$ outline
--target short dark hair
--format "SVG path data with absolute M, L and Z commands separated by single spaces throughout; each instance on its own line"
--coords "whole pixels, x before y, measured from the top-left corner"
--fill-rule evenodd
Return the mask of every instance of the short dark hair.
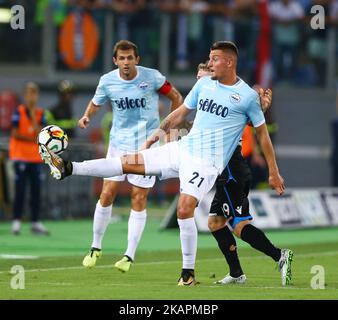
M 134 50 L 134 53 L 137 58 L 139 55 L 137 46 L 132 42 L 127 40 L 120 40 L 114 45 L 113 52 L 113 57 L 116 58 L 118 50 L 130 50 L 130 49 Z
M 238 58 L 238 54 L 239 55 L 237 46 L 232 42 L 230 41 L 217 41 L 211 46 L 211 50 L 228 50 L 232 51 Z
M 197 68 L 197 71 L 202 70 L 209 70 L 208 66 L 209 60 L 207 60 L 203 63 L 200 63 Z

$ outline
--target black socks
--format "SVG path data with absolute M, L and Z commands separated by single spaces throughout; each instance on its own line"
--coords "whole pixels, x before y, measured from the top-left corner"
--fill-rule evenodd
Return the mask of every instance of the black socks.
M 212 234 L 216 240 L 220 249 L 225 257 L 230 269 L 230 276 L 237 278 L 243 274 L 242 268 L 241 268 L 237 253 L 236 241 L 233 235 L 227 226 L 223 227 L 223 228 L 216 231 L 212 232 Z
M 241 239 L 246 242 L 248 243 L 254 248 L 258 250 L 271 257 L 274 261 L 278 262 L 281 256 L 281 249 L 275 247 L 266 236 L 263 231 L 250 224 L 246 224 L 243 228 L 241 232 Z

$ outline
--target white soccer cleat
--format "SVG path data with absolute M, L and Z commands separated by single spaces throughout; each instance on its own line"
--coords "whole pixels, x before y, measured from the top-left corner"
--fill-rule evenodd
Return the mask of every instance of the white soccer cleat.
M 40 235 L 50 235 L 50 233 L 48 229 L 40 222 L 33 222 L 31 228 L 32 233 Z
M 20 220 L 14 220 L 12 223 L 12 233 L 15 235 L 19 235 L 21 231 L 21 224 Z
M 65 177 L 71 175 L 72 171 L 72 166 L 71 162 L 65 161 L 59 156 L 54 153 L 46 146 L 42 144 L 39 144 L 39 153 L 42 159 L 50 168 L 51 172 L 50 172 L 53 177 L 57 180 L 61 180 Z
M 281 273 L 282 285 L 285 286 L 290 284 L 292 278 L 291 265 L 293 258 L 293 253 L 291 250 L 287 249 L 282 249 L 281 252 L 281 257 L 278 263 L 278 268 Z
M 230 276 L 230 274 L 227 274 L 224 278 L 213 283 L 216 284 L 226 285 L 231 284 L 244 284 L 246 282 L 246 278 L 245 274 L 243 274 L 240 276 L 235 278 L 235 277 Z

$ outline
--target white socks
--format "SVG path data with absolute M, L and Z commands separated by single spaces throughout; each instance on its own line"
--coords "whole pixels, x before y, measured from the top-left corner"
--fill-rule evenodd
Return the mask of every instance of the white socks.
M 121 160 L 119 157 L 91 160 L 80 162 L 72 162 L 73 168 L 72 175 L 91 176 L 106 178 L 122 175 L 123 173 L 122 165 Z
M 128 224 L 128 247 L 125 253 L 125 254 L 133 260 L 134 260 L 135 253 L 139 242 L 141 238 L 146 222 L 146 216 L 147 218 L 146 210 L 139 212 L 132 210 L 131 210 L 129 219 Z
M 182 252 L 183 264 L 182 269 L 195 269 L 195 264 L 197 248 L 197 230 L 194 218 L 189 218 L 187 219 L 177 219 L 179 225 L 180 231 L 181 248 Z
M 92 247 L 99 249 L 103 248 L 102 247 L 102 240 L 105 232 L 110 221 L 112 210 L 112 205 L 111 205 L 107 207 L 102 207 L 100 203 L 100 201 L 98 201 L 96 207 L 94 215 L 93 230 L 93 238 Z

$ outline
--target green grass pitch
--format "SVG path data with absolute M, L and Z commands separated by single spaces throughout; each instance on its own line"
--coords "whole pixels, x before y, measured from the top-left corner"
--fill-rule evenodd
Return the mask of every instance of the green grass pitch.
M 246 285 L 214 286 L 213 281 L 222 278 L 228 271 L 223 257 L 216 247 L 216 243 L 210 234 L 200 234 L 196 267 L 196 275 L 201 284 L 195 287 L 176 287 L 181 267 L 181 256 L 178 230 L 159 231 L 159 219 L 149 219 L 136 256 L 136 262 L 128 273 L 123 274 L 112 267 L 113 263 L 120 258 L 126 248 L 127 226 L 127 219 L 110 225 L 103 243 L 103 255 L 95 269 L 84 269 L 81 264 L 84 255 L 88 250 L 91 240 L 91 221 L 87 220 L 76 221 L 46 222 L 52 233 L 49 237 L 35 236 L 31 235 L 27 224 L 19 237 L 10 234 L 10 223 L 0 223 L 0 299 L 125 299 L 129 300 L 140 299 L 206 299 L 228 300 L 233 299 L 338 299 L 338 228 L 267 232 L 270 238 L 277 246 L 290 248 L 294 251 L 293 282 L 291 286 L 282 287 L 279 273 L 275 267 L 275 263 L 240 240 L 238 240 L 239 254 L 243 268 L 248 278 Z M 10 283 L 13 276 L 10 272 L 13 265 L 22 265 L 25 270 L 25 289 L 12 290 Z M 324 266 L 325 274 L 325 289 L 312 289 L 311 280 L 316 274 L 311 273 L 311 268 L 316 265 Z M 21 259 L 12 255 L 23 255 L 27 259 Z

